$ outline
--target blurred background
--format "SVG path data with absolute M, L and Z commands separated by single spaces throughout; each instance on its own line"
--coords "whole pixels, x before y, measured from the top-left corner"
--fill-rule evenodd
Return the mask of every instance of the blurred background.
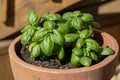
M 40 16 L 47 12 L 59 13 L 62 14 L 67 11 L 81 10 L 81 12 L 87 12 L 92 14 L 93 15 L 94 15 L 95 20 L 100 23 L 101 27 L 100 29 L 107 32 L 116 38 L 119 43 L 120 43 L 120 0 L 0 0 L 0 80 L 14 80 L 13 77 L 10 66 L 8 55 L 8 47 L 11 41 L 16 37 L 21 34 L 20 31 L 27 23 L 26 18 L 27 13 L 31 10 L 35 10 L 39 12 Z M 112 79 L 110 80 L 120 80 L 120 69 L 119 64 L 116 68 L 116 72 Z

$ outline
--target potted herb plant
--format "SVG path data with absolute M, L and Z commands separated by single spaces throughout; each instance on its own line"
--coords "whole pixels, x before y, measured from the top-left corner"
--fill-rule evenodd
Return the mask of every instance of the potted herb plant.
M 25 26 L 21 31 L 22 35 L 18 37 L 10 44 L 9 49 L 9 53 L 11 65 L 13 73 L 15 80 L 110 80 L 113 75 L 115 71 L 115 68 L 117 64 L 118 51 L 119 49 L 117 41 L 110 35 L 108 33 L 93 29 L 93 27 L 101 27 L 98 23 L 94 21 L 94 18 L 91 14 L 87 13 L 82 13 L 79 11 L 67 12 L 62 15 L 54 13 L 45 13 L 41 18 L 36 11 L 32 11 L 28 13 L 27 17 L 28 25 Z

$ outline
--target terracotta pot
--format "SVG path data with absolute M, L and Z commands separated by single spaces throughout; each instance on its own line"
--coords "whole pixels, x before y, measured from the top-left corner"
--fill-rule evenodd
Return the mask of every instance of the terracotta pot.
M 103 43 L 102 45 L 103 47 L 108 46 L 112 48 L 115 52 L 115 54 L 110 56 L 109 56 L 102 61 L 97 64 L 93 65 L 90 67 L 85 67 L 73 69 L 66 69 L 68 70 L 60 69 L 51 69 L 40 67 L 33 65 L 27 63 L 22 60 L 18 57 L 16 53 L 18 45 L 20 44 L 20 36 L 18 37 L 10 44 L 9 49 L 9 54 L 11 65 L 15 80 L 110 80 L 114 74 L 116 65 L 117 65 L 118 58 L 118 54 L 119 48 L 117 41 L 110 35 L 104 32 L 102 32 L 94 31 L 98 34 L 95 34 L 95 37 L 100 40 L 97 40 Z

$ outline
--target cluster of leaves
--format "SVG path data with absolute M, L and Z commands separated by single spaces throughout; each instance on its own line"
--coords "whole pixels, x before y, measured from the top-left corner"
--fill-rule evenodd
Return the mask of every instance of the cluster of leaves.
M 93 30 L 92 26 L 96 27 L 100 27 L 100 25 L 96 22 L 94 20 L 92 15 L 88 13 L 82 13 L 79 11 L 67 12 L 62 15 L 53 13 L 47 13 L 45 14 L 41 17 L 39 17 L 37 12 L 36 11 L 32 11 L 27 15 L 27 19 L 29 23 L 29 24 L 24 27 L 21 31 L 22 35 L 21 40 L 22 45 L 24 45 L 30 42 L 29 48 L 28 48 L 31 55 L 31 58 L 35 58 L 39 56 L 40 60 L 44 60 L 44 59 L 53 55 L 57 55 L 56 56 L 59 60 L 63 60 L 66 55 L 64 54 L 69 54 L 71 57 L 70 61 L 72 65 L 77 66 L 78 66 L 82 65 L 87 67 L 91 65 L 92 61 L 94 61 L 98 62 L 99 58 L 102 56 L 106 55 L 110 55 L 114 54 L 114 52 L 111 48 L 107 47 L 105 48 L 101 48 L 97 41 L 96 42 L 93 38 L 92 40 Z M 65 50 L 67 46 L 72 46 L 72 50 L 70 51 L 73 53 L 65 53 L 66 50 Z

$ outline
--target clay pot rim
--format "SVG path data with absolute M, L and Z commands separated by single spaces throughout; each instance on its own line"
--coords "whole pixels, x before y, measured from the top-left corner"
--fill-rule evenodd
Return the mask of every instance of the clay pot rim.
M 102 61 L 97 64 L 93 65 L 89 67 L 84 67 L 72 69 L 51 69 L 37 66 L 33 65 L 30 64 L 25 62 L 19 58 L 16 54 L 15 49 L 15 44 L 19 42 L 20 41 L 20 37 L 22 36 L 18 36 L 15 40 L 13 40 L 9 47 L 9 54 L 10 58 L 14 61 L 19 65 L 23 66 L 23 67 L 31 69 L 31 70 L 44 72 L 47 73 L 45 72 L 50 73 L 59 73 L 63 74 L 70 73 L 74 73 L 85 72 L 95 70 L 103 67 L 110 63 L 110 62 L 116 58 L 119 52 L 119 46 L 115 38 L 113 37 L 109 34 L 105 32 L 101 32 L 102 35 L 107 35 L 107 39 L 108 38 L 112 40 L 112 43 L 110 44 L 114 44 L 113 49 L 115 50 L 115 54 L 107 57 Z

